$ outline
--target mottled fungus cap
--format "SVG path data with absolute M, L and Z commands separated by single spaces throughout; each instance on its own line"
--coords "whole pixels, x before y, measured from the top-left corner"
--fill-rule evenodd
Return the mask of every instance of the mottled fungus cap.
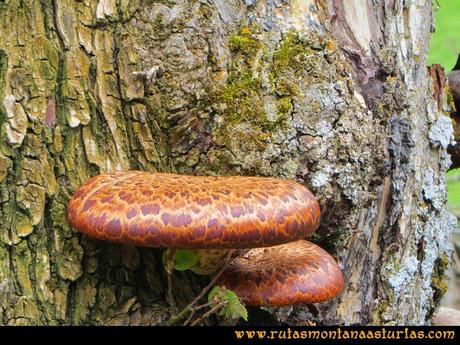
M 344 287 L 344 281 L 342 273 L 333 257 L 319 246 L 305 240 L 299 240 L 293 242 L 266 248 L 254 248 L 234 260 L 218 280 L 216 284 L 223 286 L 233 291 L 248 305 L 263 306 L 280 306 L 304 303 L 314 303 L 326 301 L 338 295 Z
M 320 209 L 318 202 L 309 190 L 294 181 L 271 178 L 253 177 L 204 177 L 134 171 L 127 171 L 99 175 L 90 179 L 76 191 L 69 203 L 67 216 L 70 224 L 79 231 L 89 236 L 104 240 L 141 246 L 187 248 L 247 248 L 271 246 L 303 238 L 315 230 L 319 221 Z

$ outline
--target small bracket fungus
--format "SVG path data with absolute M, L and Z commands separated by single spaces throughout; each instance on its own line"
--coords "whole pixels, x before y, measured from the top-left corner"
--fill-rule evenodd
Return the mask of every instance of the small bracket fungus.
M 293 242 L 266 248 L 259 248 L 251 249 L 243 255 L 234 259 L 216 283 L 233 291 L 248 305 L 261 306 L 282 306 L 303 303 L 314 303 L 326 301 L 338 295 L 344 287 L 344 280 L 342 274 L 333 257 L 320 247 L 303 239 Z

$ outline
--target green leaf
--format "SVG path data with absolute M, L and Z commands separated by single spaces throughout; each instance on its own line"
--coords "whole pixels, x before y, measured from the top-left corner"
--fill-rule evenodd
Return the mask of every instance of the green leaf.
M 248 315 L 247 309 L 245 307 L 239 300 L 228 303 L 228 304 L 224 307 L 221 313 L 227 318 L 230 319 L 241 317 L 246 321 L 247 321 Z
M 177 249 L 175 252 L 173 260 L 174 262 L 174 268 L 179 271 L 183 271 L 191 268 L 196 265 L 196 264 L 199 260 L 199 256 L 196 253 L 196 252 L 190 249 Z
M 221 296 L 222 292 L 222 288 L 219 286 L 214 286 L 210 292 L 209 291 L 208 298 L 208 302 L 210 302 L 219 296 Z
M 227 302 L 222 309 L 219 314 L 219 315 L 223 316 L 228 319 L 232 319 L 242 317 L 247 322 L 248 315 L 247 311 L 244 305 L 233 291 L 226 289 L 225 287 L 215 286 L 210 292 L 208 296 L 208 301 L 225 301 Z
M 239 301 L 239 299 L 237 295 L 231 290 L 229 290 L 225 289 L 223 293 L 224 300 L 226 300 L 230 302 L 233 302 L 234 300 Z

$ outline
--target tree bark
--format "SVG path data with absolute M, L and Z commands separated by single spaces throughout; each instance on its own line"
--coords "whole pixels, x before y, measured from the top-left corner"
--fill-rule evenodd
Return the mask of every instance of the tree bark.
M 311 307 L 268 309 L 271 323 L 303 324 L 310 319 L 320 324 L 426 324 L 445 291 L 446 270 L 451 256 L 449 237 L 457 222 L 447 211 L 445 173 L 451 163 L 446 151 L 453 133 L 441 70 L 425 68 L 433 8 L 431 0 L 405 1 L 224 0 L 177 1 L 117 0 L 8 0 L 0 2 L 0 324 L 158 324 L 170 318 L 165 292 L 166 279 L 159 249 L 139 248 L 104 243 L 82 236 L 70 228 L 65 219 L 66 204 L 74 190 L 91 176 L 101 172 L 128 169 L 196 174 L 275 176 L 298 180 L 315 192 L 322 206 L 322 223 L 313 239 L 336 256 L 346 278 L 346 287 L 339 299 Z M 184 306 L 207 280 L 189 273 L 176 273 L 177 301 Z M 251 310 L 253 323 L 263 311 Z

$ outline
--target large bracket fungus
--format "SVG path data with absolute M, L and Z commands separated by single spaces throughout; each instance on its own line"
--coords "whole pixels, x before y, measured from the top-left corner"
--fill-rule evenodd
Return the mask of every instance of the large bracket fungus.
M 320 208 L 316 199 L 308 189 L 293 181 L 273 178 L 230 176 L 224 177 L 192 176 L 134 171 L 126 171 L 98 175 L 90 179 L 76 191 L 68 206 L 68 219 L 70 224 L 79 231 L 97 239 L 139 246 L 171 248 L 186 248 L 197 249 L 201 256 L 205 257 L 208 249 L 216 264 L 223 257 L 215 254 L 216 249 L 252 248 L 247 253 L 232 261 L 220 280 L 221 284 L 232 289 L 248 304 L 263 305 L 281 305 L 324 301 L 337 295 L 343 288 L 343 277 L 333 258 L 318 246 L 302 240 L 316 229 L 320 215 Z M 209 273 L 209 269 L 198 268 L 196 272 Z M 268 249 L 252 249 L 272 246 Z M 270 274 L 269 280 L 261 280 Z M 254 289 L 250 293 L 246 289 Z
M 314 196 L 304 187 L 292 181 L 270 178 L 248 177 L 206 177 L 129 171 L 99 175 L 87 181 L 74 195 L 69 204 L 68 211 L 68 219 L 71 225 L 84 234 L 103 240 L 140 246 L 174 248 L 250 248 L 270 246 L 288 242 L 305 237 L 315 230 L 318 223 L 320 212 L 319 206 Z

